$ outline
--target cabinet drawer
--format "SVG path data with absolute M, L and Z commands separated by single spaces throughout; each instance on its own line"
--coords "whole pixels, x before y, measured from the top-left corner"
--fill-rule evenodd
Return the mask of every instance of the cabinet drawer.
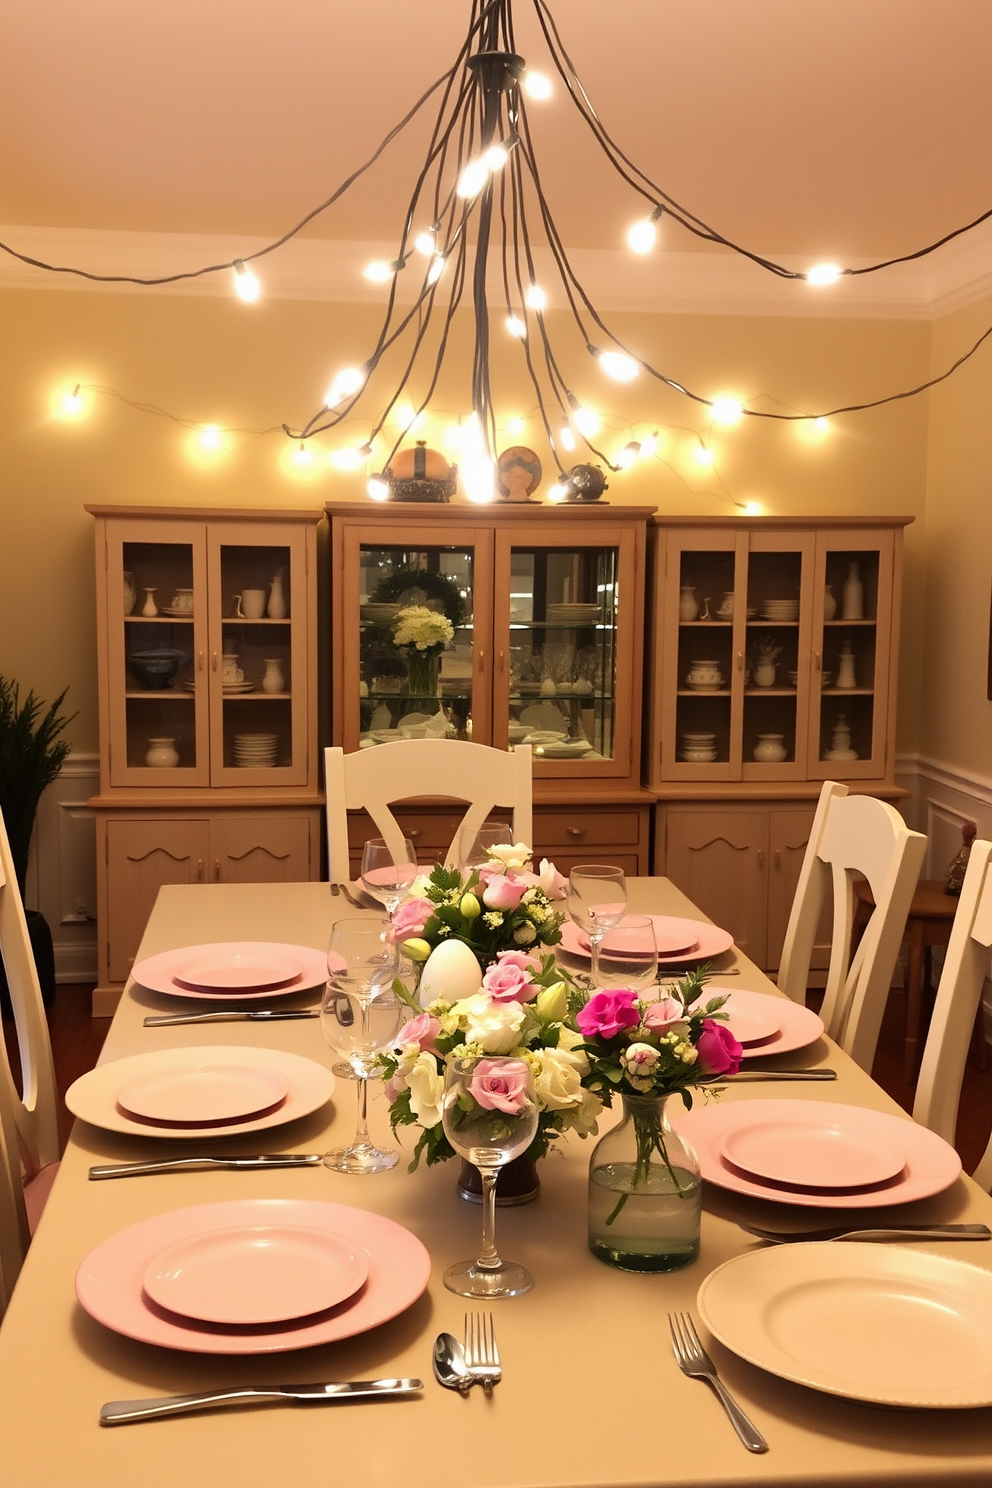
M 549 811 L 539 808 L 535 811 L 534 822 L 536 843 L 554 848 L 562 847 L 576 849 L 607 844 L 619 844 L 637 847 L 641 840 L 641 813 L 636 810 L 594 811 L 582 806 Z
M 406 836 L 411 839 L 421 861 L 425 861 L 425 854 L 445 855 L 466 808 L 461 809 L 430 811 L 405 811 L 398 808 L 394 813 Z M 349 846 L 360 854 L 365 842 L 381 834 L 368 813 L 363 812 L 349 812 L 348 819 Z
M 608 844 L 600 850 L 600 859 L 631 877 L 643 876 L 645 870 L 636 853 L 617 852 Z M 553 860 L 556 868 L 566 879 L 573 868 L 589 862 L 588 853 L 555 852 Z M 553 907 L 564 910 L 564 903 L 558 903 Z M 538 859 L 545 854 L 539 849 L 536 855 Z

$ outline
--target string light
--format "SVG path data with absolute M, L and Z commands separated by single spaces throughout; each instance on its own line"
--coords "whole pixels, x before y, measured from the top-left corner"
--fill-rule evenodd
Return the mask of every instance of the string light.
M 505 322 L 506 329 L 512 335 L 520 339 L 526 338 L 527 332 L 526 324 L 516 315 L 510 315 Z
M 441 254 L 437 254 L 430 265 L 427 275 L 427 281 L 428 285 L 432 286 L 437 283 L 444 271 L 446 264 L 446 260 L 445 256 Z
M 525 427 L 525 420 L 517 416 L 508 419 L 505 426 L 507 433 L 513 436 L 518 436 L 524 433 Z
M 600 429 L 600 420 L 593 411 L 583 406 L 577 406 L 573 411 L 573 421 L 576 427 L 583 436 L 588 439 L 594 438 Z
M 657 237 L 657 224 L 661 217 L 664 209 L 661 205 L 657 205 L 648 217 L 632 224 L 627 233 L 627 239 L 628 245 L 632 251 L 640 255 L 645 255 L 651 252 L 655 245 Z
M 567 486 L 561 483 L 554 483 L 547 490 L 547 499 L 550 504 L 558 504 L 565 499 L 568 490 Z
M 828 418 L 822 415 L 817 417 L 813 421 L 814 427 L 818 433 L 828 433 L 830 426 Z
M 654 456 L 658 449 L 659 445 L 659 432 L 657 430 L 641 439 L 641 454 L 643 458 L 650 458 Z
M 431 257 L 436 252 L 436 238 L 434 230 L 427 230 L 419 233 L 414 242 L 414 246 L 417 252 L 427 257 Z
M 553 90 L 550 80 L 541 73 L 527 69 L 524 74 L 522 82 L 525 93 L 535 101 L 546 101 L 551 95 Z
M 210 452 L 218 452 L 224 448 L 224 437 L 218 426 L 211 424 L 206 424 L 199 431 L 199 442 L 203 450 Z
M 532 283 L 528 287 L 525 293 L 525 301 L 528 306 L 536 311 L 542 311 L 546 308 L 547 302 L 547 297 L 546 293 L 539 285 Z
M 625 353 L 611 350 L 599 351 L 591 348 L 593 354 L 606 374 L 616 381 L 623 382 L 629 382 L 633 380 L 639 375 L 640 369 L 639 365 L 635 359 Z
M 641 444 L 637 441 L 629 441 L 617 454 L 613 463 L 622 470 L 630 468 L 636 461 L 642 450 Z
M 378 477 L 371 477 L 366 484 L 366 490 L 368 495 L 372 500 L 380 502 L 389 500 L 390 496 L 390 490 L 388 485 L 385 481 Z
M 693 450 L 693 457 L 698 464 L 702 466 L 712 466 L 714 458 L 713 449 L 700 442 Z
M 560 430 L 559 441 L 564 449 L 568 452 L 574 451 L 576 447 L 576 440 L 571 428 L 566 425 Z
M 805 277 L 808 284 L 819 286 L 834 285 L 841 276 L 842 271 L 839 266 L 833 263 L 819 263 L 806 272 Z
M 489 181 L 490 169 L 483 160 L 477 160 L 469 163 L 465 168 L 459 178 L 456 188 L 457 195 L 462 198 L 472 198 L 478 195 Z
M 71 418 L 79 417 L 85 411 L 85 402 L 81 394 L 81 385 L 77 383 L 73 387 L 71 391 L 65 393 L 60 399 L 59 410 L 65 416 Z
M 742 416 L 743 410 L 742 404 L 738 400 L 728 397 L 722 396 L 714 399 L 711 410 L 713 422 L 728 426 L 737 423 Z
M 349 367 L 340 371 L 335 377 L 326 395 L 325 404 L 327 409 L 334 409 L 347 398 L 356 394 L 363 387 L 365 380 L 365 373 L 357 368 Z
M 314 465 L 314 456 L 312 452 L 302 440 L 293 455 L 293 462 L 296 466 L 304 468 Z
M 389 281 L 399 269 L 403 267 L 402 263 L 393 263 L 382 260 L 375 260 L 366 265 L 363 271 L 364 277 L 372 283 L 384 283 Z
M 753 516 L 761 515 L 765 509 L 760 502 L 754 500 L 750 500 L 744 503 L 743 507 L 744 515 Z
M 259 280 L 253 272 L 247 268 L 241 259 L 236 259 L 234 263 L 235 277 L 234 285 L 237 296 L 242 300 L 249 303 L 255 302 L 259 298 L 261 286 Z
M 331 452 L 328 457 L 329 463 L 335 468 L 344 472 L 357 470 L 365 461 L 366 455 L 362 449 L 354 447 L 342 447 Z

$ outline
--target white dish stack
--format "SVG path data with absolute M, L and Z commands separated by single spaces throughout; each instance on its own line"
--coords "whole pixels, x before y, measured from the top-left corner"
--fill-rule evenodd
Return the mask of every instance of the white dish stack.
M 267 768 L 275 766 L 278 762 L 279 744 L 279 735 L 274 733 L 245 733 L 234 735 L 233 743 L 235 766 L 247 768 Z
M 681 744 L 680 757 L 684 762 L 703 763 L 715 762 L 717 758 L 716 737 L 715 732 L 685 732 L 680 735 Z
M 763 617 L 767 620 L 783 623 L 795 622 L 798 618 L 799 612 L 799 600 L 785 599 L 767 600 L 763 605 L 762 610 Z

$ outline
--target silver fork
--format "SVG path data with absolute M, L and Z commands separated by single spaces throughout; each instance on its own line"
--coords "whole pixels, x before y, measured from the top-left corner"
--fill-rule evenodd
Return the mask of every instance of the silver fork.
M 750 1452 L 761 1453 L 768 1451 L 768 1444 L 719 1379 L 715 1367 L 703 1348 L 692 1320 L 688 1313 L 668 1314 L 675 1359 L 680 1369 L 689 1377 L 704 1379 L 716 1393 L 742 1442 Z
M 466 1364 L 473 1381 L 482 1383 L 486 1395 L 491 1395 L 493 1385 L 501 1380 L 502 1372 L 496 1341 L 493 1314 L 466 1314 L 465 1316 L 465 1335 L 464 1348 Z

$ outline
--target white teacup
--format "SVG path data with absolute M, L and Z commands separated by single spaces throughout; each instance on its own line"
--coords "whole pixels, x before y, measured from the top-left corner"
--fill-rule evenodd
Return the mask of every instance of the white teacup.
M 235 595 L 236 607 L 236 618 L 244 618 L 252 620 L 264 617 L 267 597 L 267 591 L 263 589 L 244 589 L 240 595 Z
M 226 684 L 243 682 L 244 674 L 238 663 L 238 658 L 236 654 L 222 656 L 222 681 Z
M 193 602 L 194 592 L 192 588 L 181 588 L 176 590 L 173 596 L 170 607 L 175 610 L 189 611 L 193 611 Z

